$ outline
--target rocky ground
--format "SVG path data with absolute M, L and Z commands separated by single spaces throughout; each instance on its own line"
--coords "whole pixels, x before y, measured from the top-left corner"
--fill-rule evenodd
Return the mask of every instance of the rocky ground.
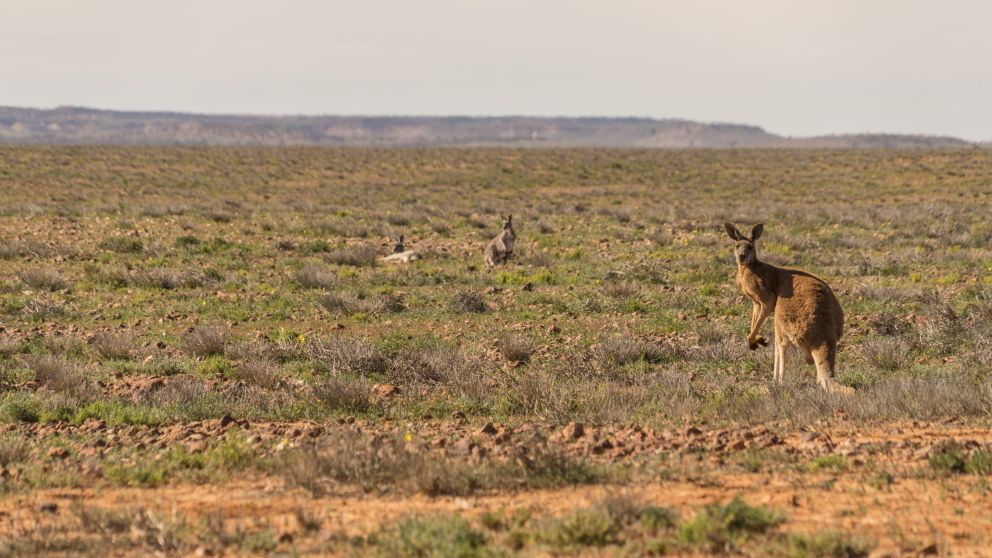
M 826 529 L 855 533 L 871 541 L 873 556 L 936 555 L 981 556 L 990 543 L 992 501 L 984 478 L 965 466 L 992 449 L 992 433 L 983 425 L 908 422 L 864 425 L 837 418 L 801 428 L 778 425 L 731 428 L 650 429 L 636 425 L 616 426 L 474 423 L 453 419 L 422 424 L 374 423 L 344 419 L 330 424 L 253 422 L 224 418 L 159 427 L 111 426 L 93 418 L 78 426 L 65 424 L 3 425 L 0 432 L 26 441 L 23 459 L 0 470 L 7 495 L 0 504 L 0 531 L 10 543 L 0 550 L 31 549 L 70 552 L 122 539 L 121 555 L 151 551 L 209 554 L 230 552 L 235 537 L 241 551 L 302 552 L 335 555 L 371 548 L 367 538 L 405 517 L 455 513 L 472 521 L 503 510 L 524 509 L 537 521 L 594 505 L 607 496 L 664 506 L 684 515 L 738 495 L 748 504 L 773 509 L 787 517 L 781 532 L 816 532 Z M 554 483 L 528 490 L 514 489 L 511 481 L 497 490 L 483 488 L 435 494 L 394 475 L 375 488 L 329 478 L 308 486 L 279 468 L 293 465 L 283 457 L 326 447 L 344 433 L 360 435 L 366 448 L 399 442 L 441 464 L 477 466 L 516 459 L 539 446 L 605 472 L 599 476 L 572 484 Z M 250 462 L 211 469 L 210 460 L 191 467 L 191 476 L 172 470 L 181 480 L 164 481 L 120 474 L 121 467 L 141 468 L 143 463 L 170 460 L 178 447 L 189 456 L 209 456 L 234 438 Z M 64 479 L 64 486 L 37 486 L 37 466 L 45 470 L 45 479 Z M 188 527 L 212 522 L 213 535 Z M 536 545 L 527 551 L 538 554 L 553 550 Z

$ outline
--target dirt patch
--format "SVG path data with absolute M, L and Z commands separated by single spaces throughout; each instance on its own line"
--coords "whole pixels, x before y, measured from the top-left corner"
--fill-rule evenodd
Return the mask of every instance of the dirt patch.
M 189 525 L 211 522 L 230 533 L 268 532 L 281 550 L 301 549 L 308 553 L 345 554 L 353 537 L 364 537 L 407 516 L 458 514 L 476 522 L 485 513 L 525 508 L 535 518 L 558 517 L 592 505 L 609 494 L 676 509 L 684 516 L 739 495 L 746 503 L 778 510 L 787 517 L 781 531 L 809 533 L 827 530 L 858 534 L 877 541 L 876 556 L 919 555 L 934 551 L 962 556 L 983 556 L 992 527 L 992 503 L 983 477 L 967 474 L 934 477 L 927 471 L 934 448 L 952 440 L 961 447 L 990 447 L 992 436 L 986 429 L 955 425 L 887 424 L 867 428 L 845 423 L 793 431 L 763 427 L 738 430 L 690 428 L 670 431 L 629 427 L 608 429 L 573 424 L 550 429 L 532 423 L 511 428 L 495 424 L 469 425 L 450 422 L 432 425 L 417 435 L 451 440 L 449 447 L 458 448 L 460 439 L 471 439 L 498 457 L 501 448 L 526 439 L 522 433 L 550 432 L 549 443 L 599 461 L 640 463 L 660 455 L 679 466 L 653 470 L 632 480 L 619 478 L 600 485 L 434 497 L 388 490 L 367 492 L 343 483 L 317 497 L 284 481 L 278 474 L 254 472 L 204 484 L 179 483 L 151 488 L 109 486 L 94 476 L 92 486 L 10 492 L 0 503 L 0 532 L 10 537 L 48 530 L 89 536 L 77 510 L 145 510 L 163 517 L 181 517 Z M 114 444 L 190 443 L 237 428 L 251 433 L 253 443 L 293 441 L 297 444 L 317 444 L 336 428 L 363 429 L 371 435 L 391 436 L 405 428 L 349 424 L 248 424 L 220 419 L 156 429 L 133 427 L 114 429 L 93 421 L 78 428 L 36 426 L 6 427 L 32 439 L 58 433 L 101 433 Z M 750 471 L 740 465 L 747 456 L 764 455 L 767 460 Z M 215 541 L 203 540 L 203 551 L 222 551 Z M 71 449 L 62 459 L 85 459 Z M 606 440 L 612 448 L 597 450 Z

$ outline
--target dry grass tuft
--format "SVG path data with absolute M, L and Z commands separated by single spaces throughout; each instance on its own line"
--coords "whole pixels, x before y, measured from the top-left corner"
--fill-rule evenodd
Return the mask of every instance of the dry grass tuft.
M 360 313 L 373 316 L 402 312 L 405 308 L 402 298 L 398 295 L 390 293 L 371 295 L 360 293 L 356 296 L 329 293 L 320 297 L 319 302 L 325 309 L 334 314 L 352 315 Z
M 524 363 L 529 361 L 535 350 L 534 341 L 528 337 L 520 335 L 508 335 L 499 339 L 498 343 L 500 354 L 508 361 L 512 363 Z
M 96 335 L 92 341 L 92 345 L 95 351 L 104 359 L 121 360 L 133 360 L 139 357 L 140 345 L 134 336 L 128 333 L 122 332 L 103 332 Z
M 488 363 L 480 359 L 468 356 L 458 347 L 444 343 L 436 343 L 425 347 L 408 349 L 400 351 L 389 370 L 389 375 L 392 380 L 402 384 L 439 386 L 444 388 L 452 395 L 483 400 L 489 397 L 494 384 L 493 371 Z
M 264 360 L 246 361 L 235 368 L 234 375 L 235 378 L 246 382 L 251 385 L 255 385 L 270 390 L 276 389 L 280 386 L 282 379 L 279 369 L 275 364 Z
M 26 366 L 35 374 L 35 378 L 46 387 L 57 392 L 77 389 L 86 382 L 87 374 L 84 368 L 59 356 L 47 355 L 28 355 L 23 358 Z
M 457 313 L 484 313 L 489 311 L 489 307 L 485 300 L 484 296 L 477 292 L 464 290 L 455 293 L 450 300 L 448 306 L 451 311 Z
M 324 256 L 326 262 L 332 264 L 357 267 L 373 267 L 377 265 L 378 254 L 378 250 L 374 245 L 368 244 L 359 244 L 333 250 Z
M 487 460 L 477 464 L 464 459 L 444 458 L 429 451 L 417 437 L 375 435 L 371 437 L 345 430 L 327 438 L 319 447 L 289 451 L 280 459 L 277 470 L 291 483 L 319 495 L 338 483 L 358 486 L 369 492 L 394 488 L 405 492 L 422 493 L 430 496 L 471 494 L 480 490 L 541 488 L 601 482 L 603 473 L 587 463 L 554 450 L 537 440 L 523 448 L 515 446 L 515 454 L 501 460 Z
M 371 396 L 369 383 L 363 379 L 349 380 L 340 376 L 334 376 L 315 383 L 311 387 L 314 398 L 323 406 L 329 410 L 348 413 L 364 413 L 369 411 L 373 404 Z
M 295 281 L 304 288 L 316 288 L 329 289 L 337 284 L 337 275 L 332 271 L 324 267 L 311 264 L 307 264 L 295 274 Z
M 55 271 L 50 269 L 33 269 L 19 273 L 18 277 L 23 283 L 32 289 L 50 291 L 58 291 L 67 288 L 70 283 Z
M 224 354 L 228 341 L 229 334 L 226 327 L 218 326 L 201 326 L 188 333 L 183 337 L 182 342 L 183 350 L 188 354 L 199 357 L 204 357 Z
M 601 367 L 608 368 L 613 368 L 640 361 L 651 362 L 660 362 L 668 358 L 670 353 L 662 346 L 629 336 L 624 335 L 611 337 L 599 343 L 594 352 L 595 356 Z
M 347 374 L 362 376 L 369 376 L 386 373 L 389 365 L 389 361 L 384 351 L 374 343 L 366 339 L 358 337 L 334 337 L 323 339 L 319 338 L 309 342 L 308 351 L 312 359 L 334 375 Z

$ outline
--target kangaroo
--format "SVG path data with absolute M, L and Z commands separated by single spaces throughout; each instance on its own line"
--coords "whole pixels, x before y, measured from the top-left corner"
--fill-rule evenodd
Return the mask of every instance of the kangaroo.
M 421 254 L 414 250 L 406 250 L 404 242 L 404 236 L 400 235 L 393 249 L 393 253 L 390 254 L 383 257 L 382 260 L 387 263 L 406 264 L 421 259 Z
M 516 237 L 512 224 L 512 214 L 503 219 L 502 231 L 487 244 L 485 251 L 485 262 L 487 267 L 491 268 L 500 263 L 507 263 L 513 251 Z
M 753 303 L 750 331 L 746 340 L 751 351 L 768 344 L 768 339 L 757 334 L 765 320 L 774 313 L 774 358 L 773 375 L 776 382 L 782 383 L 784 379 L 786 353 L 790 347 L 797 347 L 807 356 L 806 361 L 816 365 L 818 384 L 828 392 L 851 393 L 855 390 L 835 382 L 837 345 L 842 335 L 844 316 L 840 305 L 829 286 L 822 280 L 804 271 L 777 267 L 758 260 L 754 243 L 763 233 L 763 224 L 754 225 L 749 236 L 744 236 L 732 223 L 724 223 L 725 232 L 735 243 L 735 258 L 738 268 L 735 280 L 744 293 Z

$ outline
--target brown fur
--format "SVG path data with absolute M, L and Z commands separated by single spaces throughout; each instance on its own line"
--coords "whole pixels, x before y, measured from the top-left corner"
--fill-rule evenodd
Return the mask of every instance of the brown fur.
M 486 245 L 485 252 L 485 263 L 488 268 L 492 268 L 499 263 L 507 263 L 513 251 L 516 237 L 512 224 L 512 215 L 508 215 L 506 218 L 502 218 L 503 223 L 501 232 Z
M 739 286 L 753 304 L 751 327 L 747 340 L 749 348 L 755 350 L 759 345 L 768 346 L 767 338 L 757 335 L 765 319 L 774 314 L 775 345 L 774 379 L 780 383 L 784 380 L 785 358 L 789 348 L 796 347 L 807 356 L 807 361 L 816 365 L 818 383 L 827 391 L 850 392 L 851 388 L 838 384 L 835 380 L 837 345 L 842 335 L 844 316 L 840 305 L 829 286 L 822 280 L 804 271 L 778 267 L 758 261 L 754 244 L 763 231 L 763 225 L 755 225 L 749 237 L 742 234 L 731 223 L 725 223 L 724 227 L 728 235 L 735 243 L 735 257 L 738 267 L 736 278 Z

